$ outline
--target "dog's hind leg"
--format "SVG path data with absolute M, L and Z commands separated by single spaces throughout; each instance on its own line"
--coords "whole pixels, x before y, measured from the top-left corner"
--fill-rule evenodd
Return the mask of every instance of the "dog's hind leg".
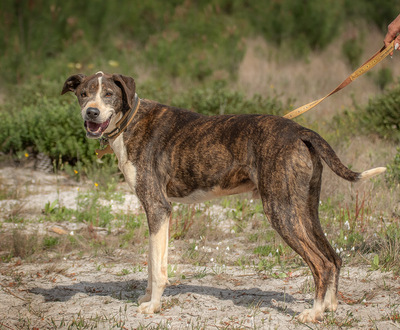
M 263 169 L 263 175 L 258 176 L 263 179 L 259 181 L 259 188 L 265 212 L 272 225 L 289 246 L 293 248 L 304 260 L 310 268 L 313 275 L 315 286 L 315 298 L 313 308 L 304 310 L 297 319 L 302 322 L 314 322 L 323 319 L 324 310 L 335 310 L 337 306 L 337 301 L 336 297 L 338 280 L 341 265 L 341 261 L 327 240 L 320 225 L 318 214 L 318 209 L 321 181 L 322 165 L 311 146 L 307 146 L 302 142 L 298 141 L 293 145 L 282 149 L 271 168 Z
M 150 234 L 149 241 L 149 250 L 148 263 L 149 277 L 145 295 L 139 298 L 139 306 L 138 311 L 142 313 L 149 314 L 160 311 L 161 305 L 161 297 L 168 282 L 167 268 L 168 246 L 169 223 L 170 217 L 170 205 L 157 207 L 157 203 L 152 203 L 149 209 L 144 202 L 144 208 L 145 208 L 148 220 Z

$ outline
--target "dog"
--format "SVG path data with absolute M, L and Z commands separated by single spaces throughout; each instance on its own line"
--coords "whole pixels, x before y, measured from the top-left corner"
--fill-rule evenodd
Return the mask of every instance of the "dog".
M 223 196 L 248 192 L 261 199 L 264 211 L 272 226 L 290 247 L 300 255 L 312 270 L 315 286 L 315 295 L 313 307 L 299 314 L 298 319 L 302 322 L 315 322 L 323 319 L 325 311 L 336 311 L 338 304 L 337 296 L 339 275 L 342 262 L 326 238 L 320 224 L 318 213 L 321 186 L 322 160 L 340 177 L 351 182 L 364 180 L 384 172 L 385 168 L 381 167 L 358 173 L 351 170 L 344 165 L 327 142 L 315 132 L 283 117 L 257 114 L 207 116 L 191 111 L 161 104 L 150 100 L 138 98 L 134 79 L 120 74 L 106 74 L 101 71 L 91 76 L 79 74 L 71 76 L 65 81 L 61 94 L 74 91 L 81 108 L 81 113 L 88 138 L 107 138 L 109 145 L 117 158 L 119 167 L 131 189 L 137 196 L 146 212 L 149 230 L 148 282 L 145 294 L 139 298 L 139 312 L 149 314 L 160 311 L 162 294 L 167 284 L 167 261 L 168 233 L 172 202 L 195 203 Z

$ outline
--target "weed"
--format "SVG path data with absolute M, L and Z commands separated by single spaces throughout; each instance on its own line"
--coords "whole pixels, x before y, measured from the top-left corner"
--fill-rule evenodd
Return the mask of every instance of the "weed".
M 370 215 L 371 211 L 366 206 L 366 196 L 364 193 L 361 199 L 359 198 L 359 194 L 357 191 L 353 210 L 348 204 L 344 208 L 340 208 L 339 221 L 340 224 L 343 225 L 347 224 L 349 232 L 354 232 L 358 228 L 364 232 L 366 224 L 365 218 L 367 211 Z
M 171 278 L 176 277 L 177 267 L 178 266 L 174 265 L 168 264 L 168 267 L 167 272 L 168 278 Z
M 358 323 L 361 321 L 355 317 L 351 311 L 347 311 L 345 317 L 343 318 L 339 317 L 332 312 L 333 313 L 328 313 L 326 319 L 325 317 L 324 324 L 330 326 L 346 327 L 353 328 Z
M 179 239 L 184 237 L 192 226 L 195 220 L 196 213 L 199 214 L 193 205 L 180 205 L 174 209 L 177 210 L 173 212 L 171 219 L 170 227 L 171 239 Z
M 207 270 L 207 269 L 205 266 L 204 268 L 194 273 L 193 277 L 197 279 L 199 279 L 203 278 L 208 275 Z
M 315 287 L 314 282 L 312 277 L 307 277 L 307 278 L 300 287 L 300 292 L 304 294 L 313 293 L 315 292 Z
M 56 237 L 49 236 L 45 236 L 44 238 L 43 236 L 43 246 L 45 249 L 49 249 L 53 248 L 60 243 L 60 239 Z
M 120 271 L 122 272 L 117 273 L 117 276 L 125 276 L 130 274 L 130 271 L 127 269 L 125 268 Z
M 391 321 L 396 323 L 400 323 L 400 308 L 399 310 L 400 305 L 394 305 L 391 307 L 391 311 L 387 314 L 387 316 L 382 319 L 385 320 L 391 320 Z
M 387 182 L 389 186 L 394 187 L 398 186 L 400 183 L 400 148 L 397 148 L 397 152 L 391 164 L 389 164 L 387 168 L 387 172 L 385 176 Z

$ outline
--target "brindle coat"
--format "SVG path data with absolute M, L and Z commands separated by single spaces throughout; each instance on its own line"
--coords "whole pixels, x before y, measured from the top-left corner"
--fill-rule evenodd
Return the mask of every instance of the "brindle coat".
M 262 200 L 265 213 L 272 226 L 292 249 L 301 256 L 311 269 L 315 284 L 314 308 L 303 311 L 298 318 L 304 322 L 321 320 L 325 310 L 336 310 L 339 273 L 342 261 L 328 242 L 321 227 L 318 216 L 322 168 L 321 158 L 340 177 L 353 182 L 381 173 L 385 168 L 379 168 L 361 173 L 356 173 L 345 167 L 327 142 L 314 132 L 282 117 L 267 115 L 239 115 L 205 116 L 194 112 L 165 105 L 141 98 L 140 106 L 132 121 L 123 134 L 109 142 L 117 157 L 119 166 L 126 180 L 141 202 L 146 212 L 150 234 L 149 265 L 149 279 L 145 295 L 139 299 L 139 312 L 152 313 L 160 310 L 160 299 L 167 282 L 167 264 L 168 230 L 172 201 L 192 203 L 221 196 L 251 191 Z M 76 75 L 69 77 L 64 84 L 62 94 L 72 90 L 79 100 L 88 137 L 97 138 L 112 130 L 124 113 L 132 108 L 135 94 L 135 84 L 132 78 L 119 75 L 110 75 L 99 72 L 93 76 Z

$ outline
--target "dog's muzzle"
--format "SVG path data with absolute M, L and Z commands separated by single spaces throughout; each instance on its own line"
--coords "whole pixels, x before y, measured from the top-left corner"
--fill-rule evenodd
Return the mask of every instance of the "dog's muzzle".
M 84 125 L 86 129 L 88 138 L 100 138 L 105 130 L 106 130 L 110 122 L 111 117 L 107 120 L 103 122 L 97 122 L 97 120 L 100 114 L 100 112 L 97 108 L 93 108 L 91 107 L 86 110 L 86 113 Z
M 108 120 L 102 123 L 98 123 L 90 121 L 85 121 L 84 125 L 86 129 L 87 133 L 87 137 L 92 138 L 100 138 L 104 132 L 107 128 L 110 122 L 110 119 L 108 119 Z

